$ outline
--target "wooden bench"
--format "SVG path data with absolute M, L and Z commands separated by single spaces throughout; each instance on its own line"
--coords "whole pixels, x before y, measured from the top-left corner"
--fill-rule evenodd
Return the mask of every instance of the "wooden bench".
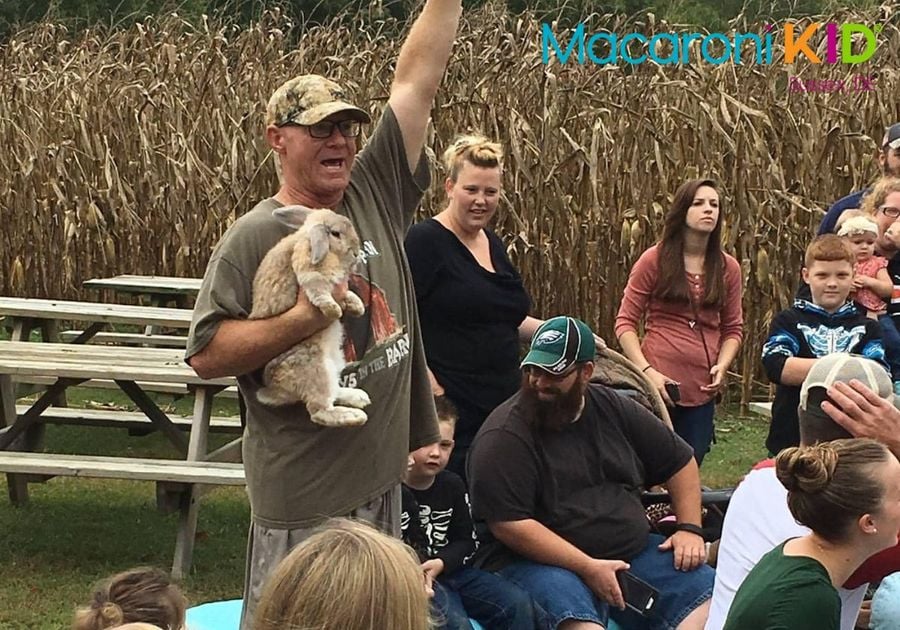
M 6 451 L 0 451 L 0 469 L 32 479 L 43 481 L 59 476 L 87 478 L 101 478 L 157 482 L 157 503 L 165 513 L 181 511 L 180 529 L 184 528 L 191 512 L 196 513 L 196 504 L 204 488 L 223 485 L 242 486 L 246 484 L 243 465 L 236 463 L 204 462 L 188 462 L 180 460 L 72 455 Z M 193 544 L 180 536 L 176 540 L 175 558 L 187 556 L 189 562 Z
M 30 320 L 49 321 L 86 321 L 103 325 L 112 324 L 130 324 L 138 326 L 151 326 L 181 329 L 189 329 L 193 311 L 186 309 L 141 306 L 60 300 L 25 298 L 0 297 L 0 315 L 10 319 L 14 323 Z M 92 335 L 99 331 L 99 326 L 90 333 Z M 26 337 L 12 340 L 27 340 Z
M 40 420 L 45 423 L 61 425 L 80 425 L 113 428 L 123 428 L 135 431 L 144 432 L 148 430 L 156 430 L 152 422 L 143 412 L 132 412 L 121 410 L 115 410 L 57 407 L 49 407 L 40 416 Z M 236 417 L 218 416 L 211 416 L 209 427 L 211 431 L 241 435 L 242 431 L 240 419 Z M 192 424 L 192 418 L 188 417 L 169 415 L 169 418 L 175 426 L 184 431 L 190 431 Z M 16 405 L 17 417 L 28 411 L 29 405 Z
M 195 462 L 167 459 L 149 459 L 37 453 L 9 451 L 0 451 L 0 470 L 11 473 L 45 476 L 58 476 L 123 479 L 190 484 L 245 485 L 243 464 L 213 462 Z
M 145 391 L 168 394 L 175 396 L 185 396 L 191 394 L 191 388 L 185 384 L 148 381 L 142 381 L 138 384 Z M 105 379 L 90 379 L 79 383 L 79 387 L 116 390 L 120 388 L 113 380 Z M 46 386 L 53 384 L 56 379 L 34 375 L 16 376 L 16 382 L 24 384 Z M 217 395 L 234 400 L 238 399 L 238 390 L 236 386 L 230 386 L 221 390 Z
M 115 324 L 125 324 L 144 328 L 145 335 L 155 340 L 157 330 L 162 327 L 186 330 L 190 327 L 193 312 L 185 309 L 153 307 L 46 299 L 0 297 L 0 315 L 11 330 L 10 340 L 15 341 L 30 341 L 32 330 L 39 329 L 43 342 L 59 342 L 65 334 L 67 341 L 74 344 L 82 344 L 92 340 L 106 327 Z M 61 321 L 89 322 L 89 326 L 75 335 L 69 333 L 60 333 L 59 326 Z M 125 333 L 105 332 L 107 341 Z M 140 345 L 165 345 L 145 341 Z M 172 347 L 184 347 L 186 340 L 177 346 L 172 342 Z M 170 335 L 161 335 L 174 339 L 178 338 Z
M 217 460 L 234 458 L 240 447 L 240 437 L 210 454 L 207 449 L 213 397 L 217 392 L 234 384 L 234 378 L 202 380 L 183 360 L 183 351 L 141 347 L 133 348 L 78 344 L 36 343 L 0 340 L 0 468 L 6 473 L 10 500 L 20 504 L 28 500 L 27 484 L 34 475 L 98 476 L 154 480 L 161 484 L 184 483 L 177 489 L 180 518 L 172 573 L 178 580 L 190 569 L 202 488 L 223 479 L 230 484 L 242 483 L 241 472 L 225 467 Z M 43 426 L 42 416 L 68 387 L 96 379 L 115 382 L 156 428 L 169 439 L 182 458 L 152 466 L 141 459 L 132 465 L 127 458 L 113 459 L 100 466 L 103 458 L 75 455 L 49 455 L 40 452 L 35 436 Z M 140 385 L 145 382 L 167 383 L 193 388 L 194 409 L 189 436 L 149 397 Z M 46 391 L 24 411 L 17 409 L 13 379 L 35 378 L 55 379 Z M 58 409 L 49 413 L 65 414 Z
M 138 333 L 108 332 L 98 332 L 89 339 L 95 343 L 159 347 L 186 348 L 187 338 L 182 336 L 155 334 L 150 335 Z M 64 342 L 71 342 L 84 335 L 84 331 L 80 330 L 61 331 L 58 338 Z
M 109 278 L 97 278 L 83 282 L 84 287 L 96 289 L 105 289 L 133 295 L 149 295 L 152 305 L 158 306 L 173 302 L 178 307 L 183 308 L 187 307 L 189 298 L 198 294 L 202 283 L 202 278 L 191 278 L 164 276 L 152 276 L 124 274 Z

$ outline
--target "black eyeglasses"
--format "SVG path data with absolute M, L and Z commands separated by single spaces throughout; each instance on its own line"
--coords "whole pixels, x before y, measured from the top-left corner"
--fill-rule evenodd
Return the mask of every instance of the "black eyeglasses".
M 281 126 L 300 126 L 306 129 L 311 137 L 318 139 L 328 139 L 333 133 L 336 126 L 343 137 L 354 138 L 359 135 L 361 128 L 361 124 L 358 120 L 348 119 L 336 122 L 330 121 L 322 121 L 309 125 L 303 125 L 290 121 Z
M 900 208 L 894 206 L 890 206 L 884 205 L 878 209 L 887 217 L 895 219 L 900 218 Z

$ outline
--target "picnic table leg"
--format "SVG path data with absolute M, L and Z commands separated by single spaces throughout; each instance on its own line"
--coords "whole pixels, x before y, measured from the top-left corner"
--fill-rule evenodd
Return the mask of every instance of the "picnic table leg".
M 14 386 L 10 375 L 0 375 L 0 406 L 2 406 L 2 426 L 11 426 L 16 420 L 17 416 L 15 403 L 16 399 Z M 26 476 L 19 474 L 7 474 L 8 495 L 11 502 L 15 505 L 25 505 L 28 500 L 28 490 Z
M 44 445 L 46 432 L 46 425 L 42 422 L 29 428 L 26 438 L 32 448 L 28 448 L 35 451 L 42 450 Z M 43 342 L 50 343 L 59 343 L 59 325 L 58 321 L 45 319 L 40 321 L 40 327 Z M 67 407 L 66 389 L 63 389 L 53 400 L 53 406 L 60 407 Z
M 10 341 L 29 341 L 31 332 L 35 325 L 33 320 L 29 318 L 13 317 Z M 15 381 L 13 381 L 14 387 L 14 392 L 18 392 L 18 396 L 24 396 L 36 391 L 41 391 L 40 386 L 33 386 L 23 385 L 19 386 L 15 385 Z
M 169 300 L 168 295 L 152 294 L 150 296 L 151 307 L 165 307 Z M 161 330 L 161 328 L 154 325 L 147 325 L 144 332 L 145 336 L 152 336 Z M 152 344 L 146 344 L 149 348 Z
M 161 430 L 179 451 L 183 454 L 187 453 L 187 448 L 185 444 L 185 439 L 181 431 L 146 393 L 135 382 L 115 380 L 120 389 L 142 410 L 152 422 L 155 428 Z
M 175 579 L 181 579 L 190 570 L 198 517 L 200 495 L 199 486 L 191 483 L 182 498 L 181 511 L 172 574 Z M 200 461 L 206 458 L 208 432 L 212 408 L 212 402 L 215 389 L 199 386 L 195 392 L 194 409 L 187 461 Z
M 59 323 L 55 320 L 42 320 L 40 323 L 41 332 L 43 341 L 49 343 L 59 343 L 60 339 L 59 334 Z M 67 405 L 65 390 L 55 399 L 53 405 L 59 407 L 66 407 Z
M 45 320 L 38 321 L 31 318 L 17 318 L 12 318 L 13 324 L 10 341 L 30 341 L 31 333 L 35 328 L 41 328 L 42 342 L 58 342 L 58 325 L 56 321 L 49 322 Z M 18 384 L 13 387 L 18 397 L 26 396 L 33 393 L 42 391 L 47 388 L 37 385 Z M 39 444 L 43 444 L 44 427 L 35 427 L 30 434 Z M 62 404 L 57 406 L 66 406 L 64 392 L 61 398 Z
M 21 318 L 17 317 L 13 319 L 13 323 L 10 341 L 29 341 L 31 331 L 34 327 L 34 321 L 28 318 Z

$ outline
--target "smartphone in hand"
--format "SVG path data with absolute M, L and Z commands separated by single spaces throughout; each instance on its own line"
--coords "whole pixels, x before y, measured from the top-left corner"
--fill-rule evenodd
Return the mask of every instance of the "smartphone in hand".
M 671 382 L 666 382 L 664 386 L 667 394 L 673 403 L 678 403 L 680 400 L 680 390 L 678 384 Z
M 636 577 L 627 570 L 622 570 L 617 572 L 617 578 L 626 606 L 630 608 L 643 616 L 648 615 L 654 608 L 658 600 L 658 591 L 649 584 L 642 580 Z

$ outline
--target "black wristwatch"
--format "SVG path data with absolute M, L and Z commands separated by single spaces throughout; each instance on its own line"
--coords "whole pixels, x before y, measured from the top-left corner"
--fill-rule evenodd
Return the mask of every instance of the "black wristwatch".
M 702 527 L 691 523 L 677 523 L 675 527 L 675 531 L 683 531 L 687 532 L 703 537 L 704 533 Z

